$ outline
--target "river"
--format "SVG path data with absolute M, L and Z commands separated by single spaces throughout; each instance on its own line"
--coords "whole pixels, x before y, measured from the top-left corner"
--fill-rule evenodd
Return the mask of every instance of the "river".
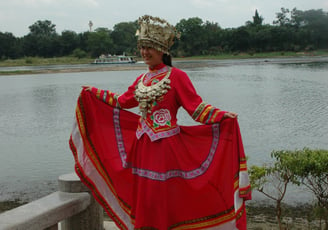
M 326 57 L 313 62 L 296 59 L 290 59 L 278 61 L 270 60 L 258 60 L 183 62 L 177 62 L 176 66 L 184 70 L 190 77 L 198 93 L 202 96 L 203 100 L 222 109 L 237 112 L 245 149 L 249 165 L 259 165 L 271 161 L 270 154 L 273 150 L 292 149 L 300 149 L 304 147 L 328 149 L 328 61 Z M 73 172 L 73 158 L 68 145 L 68 141 L 72 125 L 76 101 L 82 85 L 90 85 L 122 93 L 143 70 L 107 71 L 97 71 L 93 72 L 83 72 L 0 76 L 0 201 L 17 199 L 28 201 L 41 197 L 57 189 L 57 179 L 59 175 Z M 184 111 L 180 111 L 178 117 L 180 124 L 191 125 L 195 124 Z M 291 195 L 290 200 L 300 199 L 300 197 L 295 198 Z

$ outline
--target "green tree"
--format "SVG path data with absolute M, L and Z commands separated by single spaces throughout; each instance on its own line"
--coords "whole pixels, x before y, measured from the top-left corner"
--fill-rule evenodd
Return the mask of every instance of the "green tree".
M 204 25 L 203 26 L 206 33 L 205 32 L 208 48 L 208 50 L 209 54 L 213 54 L 214 55 L 219 53 L 222 52 L 222 44 L 223 30 L 219 25 L 218 23 L 217 23 L 206 21 Z
M 249 34 L 249 38 L 250 48 L 255 51 L 259 52 L 272 51 L 273 49 L 272 39 L 272 34 L 271 32 L 272 26 L 268 25 L 264 25 L 260 27 L 262 28 L 260 29 L 259 29 L 256 27 L 252 27 L 248 28 Z
M 253 21 L 248 21 L 247 20 L 246 25 L 251 26 L 261 26 L 263 22 L 264 18 L 263 17 L 259 15 L 257 8 L 255 11 L 255 15 L 253 17 Z
M 233 51 L 237 51 L 237 52 L 250 50 L 249 49 L 250 41 L 250 35 L 249 31 L 245 26 L 241 26 L 236 29 L 234 29 L 232 35 L 232 39 L 230 42 L 231 45 L 230 46 Z
M 292 20 L 297 27 L 303 30 L 307 31 L 308 35 L 309 43 L 310 43 L 316 48 L 327 48 L 328 46 L 328 13 L 323 11 L 322 9 L 316 10 L 310 10 L 304 11 L 296 10 L 296 8 L 293 12 Z
M 0 60 L 2 59 L 11 58 L 13 59 L 19 57 L 21 54 L 21 46 L 20 39 L 16 38 L 12 33 L 7 33 L 9 32 L 4 33 L 0 32 Z
M 234 34 L 235 29 L 229 28 L 228 29 L 224 29 L 221 36 L 220 35 L 221 40 L 221 44 L 223 52 L 231 52 L 232 50 L 233 32 Z
M 183 19 L 179 21 L 176 26 L 177 30 L 181 33 L 181 37 L 179 42 L 179 46 L 178 48 L 180 55 L 187 56 L 196 55 L 200 55 L 207 51 L 208 46 L 206 36 L 206 31 L 204 30 L 203 23 L 202 19 L 201 19 L 197 17 L 193 17 L 195 18 Z
M 293 29 L 285 26 L 272 26 L 270 29 L 271 40 L 267 44 L 271 46 L 271 50 L 274 51 L 282 51 L 291 50 L 292 48 L 292 44 L 295 42 L 293 36 L 294 36 Z
M 243 29 L 246 29 L 248 38 L 247 41 L 244 38 L 243 44 L 244 42 L 243 48 L 244 52 L 248 50 L 252 52 L 256 51 L 257 52 L 267 51 L 271 49 L 270 43 L 271 37 L 269 30 L 272 27 L 268 25 L 263 25 L 263 21 L 264 19 L 263 17 L 259 15 L 258 10 L 255 10 L 255 14 L 252 21 L 247 21 L 246 23 L 246 27 Z M 239 36 L 241 35 L 243 34 L 239 34 Z
M 78 34 L 76 32 L 72 31 L 64 30 L 66 31 L 63 31 L 60 37 L 60 40 L 61 54 L 65 56 L 65 55 L 69 55 L 72 54 L 73 51 L 79 47 L 80 43 Z
M 26 56 L 40 56 L 45 57 L 60 56 L 60 49 L 57 48 L 60 47 L 59 37 L 55 29 L 55 25 L 51 23 L 52 22 L 48 20 L 40 21 L 40 20 L 33 24 L 34 25 L 29 26 L 30 32 L 28 35 L 23 38 L 24 42 L 24 51 Z
M 91 54 L 92 57 L 96 57 L 102 54 L 110 54 L 114 52 L 114 45 L 112 40 L 110 36 L 110 32 L 111 31 L 106 28 L 98 28 L 93 32 L 87 32 L 86 35 L 87 36 L 86 43 L 86 47 L 87 51 Z
M 276 13 L 276 16 L 277 20 L 274 20 L 273 23 L 274 25 L 283 26 L 290 25 L 291 21 L 290 14 L 289 16 L 290 10 L 287 8 L 282 7 L 281 10 L 281 12 Z
M 38 21 L 33 24 L 34 25 L 29 26 L 30 32 L 31 35 L 42 36 L 48 37 L 56 34 L 56 25 L 52 24 L 52 22 L 48 20 L 43 20 L 45 21 L 38 20 Z
M 123 22 L 115 25 L 112 32 L 111 33 L 111 37 L 113 41 L 114 47 L 114 52 L 117 54 L 122 54 L 124 53 L 133 54 L 136 52 L 137 42 L 136 32 L 137 28 L 137 22 Z

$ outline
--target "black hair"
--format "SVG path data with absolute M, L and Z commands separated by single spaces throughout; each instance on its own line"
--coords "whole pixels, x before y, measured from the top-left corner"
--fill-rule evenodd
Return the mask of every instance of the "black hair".
M 172 67 L 172 59 L 170 55 L 169 54 L 165 54 L 164 52 L 162 59 L 162 60 L 164 64 Z

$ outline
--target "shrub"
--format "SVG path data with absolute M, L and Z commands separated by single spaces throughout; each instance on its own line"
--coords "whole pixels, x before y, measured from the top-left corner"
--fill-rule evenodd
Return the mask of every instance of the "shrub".
M 73 56 L 79 59 L 87 57 L 87 53 L 83 50 L 78 48 L 74 50 L 72 54 L 73 54 Z

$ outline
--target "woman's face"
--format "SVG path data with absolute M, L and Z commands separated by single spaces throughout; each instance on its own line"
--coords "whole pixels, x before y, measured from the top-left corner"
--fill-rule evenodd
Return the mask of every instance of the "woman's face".
M 140 53 L 146 65 L 147 64 L 150 68 L 154 67 L 159 64 L 162 63 L 163 52 L 161 52 L 153 48 L 142 46 L 140 49 Z

